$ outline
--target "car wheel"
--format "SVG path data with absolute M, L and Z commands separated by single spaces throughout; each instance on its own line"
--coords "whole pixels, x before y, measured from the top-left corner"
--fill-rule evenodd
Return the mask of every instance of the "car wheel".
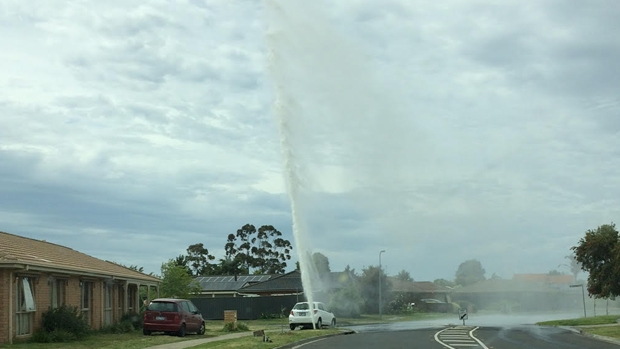
M 291 324 L 290 325 L 290 330 L 295 330 L 296 326 L 297 325 Z
M 144 329 L 143 330 L 143 335 L 147 336 L 151 335 L 151 331 Z
M 322 322 L 321 318 L 319 318 L 316 324 L 316 329 L 321 329 L 322 327 Z
M 177 333 L 178 336 L 180 337 L 184 337 L 185 335 L 186 325 L 184 324 L 182 324 L 178 332 Z
M 204 322 L 202 322 L 200 327 L 197 333 L 199 335 L 204 335 L 206 330 L 205 327 L 205 326 Z
M 333 328 L 337 327 L 336 326 L 336 320 L 334 317 L 331 322 L 331 325 L 329 325 Z

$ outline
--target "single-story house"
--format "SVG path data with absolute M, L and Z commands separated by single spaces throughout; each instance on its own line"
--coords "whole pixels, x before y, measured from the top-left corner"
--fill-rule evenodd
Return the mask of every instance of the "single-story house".
M 301 278 L 301 274 L 299 270 L 295 270 L 286 274 L 275 275 L 268 279 L 257 283 L 244 286 L 238 290 L 240 294 L 248 296 L 274 296 L 295 295 L 299 295 L 303 293 L 303 287 Z
M 452 294 L 452 289 L 439 285 L 429 281 L 408 281 L 400 280 L 391 276 L 389 279 L 392 285 L 392 294 L 397 297 L 400 296 L 405 304 L 415 304 L 416 308 L 426 311 L 449 312 L 452 310 L 452 306 L 448 303 L 452 302 L 451 292 Z M 422 299 L 433 299 L 442 302 L 438 304 L 428 304 Z
M 0 311 L 0 344 L 8 343 L 29 338 L 40 325 L 42 314 L 47 310 L 65 305 L 77 307 L 91 328 L 97 329 L 118 322 L 125 313 L 139 312 L 141 303 L 139 294 L 141 288 L 146 288 L 147 294 L 157 295 L 160 281 L 158 278 L 138 272 L 117 264 L 99 259 L 64 246 L 11 234 L 0 231 Z
M 411 302 L 418 302 L 422 299 L 436 299 L 442 302 L 451 303 L 451 295 L 452 289 L 439 285 L 429 281 L 405 281 L 394 278 L 389 278 L 392 285 L 392 293 L 402 295 Z
M 296 302 L 307 300 L 302 285 L 301 273 L 298 269 L 284 274 L 261 275 L 213 276 L 196 277 L 195 280 L 199 282 L 202 289 L 200 294 L 190 298 L 201 311 L 204 317 L 208 319 L 222 319 L 225 311 L 230 310 L 236 310 L 238 319 L 255 319 L 267 316 L 288 316 L 288 312 Z M 343 287 L 343 283 L 349 282 L 351 278 L 344 273 L 331 273 L 326 275 L 320 289 L 315 295 L 315 300 L 327 301 L 326 293 Z
M 300 270 L 294 270 L 284 274 L 237 275 L 223 276 L 199 276 L 194 279 L 200 284 L 201 290 L 198 297 L 205 298 L 228 297 L 261 296 L 298 295 L 303 293 L 302 279 Z M 354 279 L 352 276 L 345 272 L 331 272 L 325 276 L 319 288 L 318 293 L 332 291 L 342 288 L 347 283 Z
M 241 296 L 239 290 L 244 287 L 268 280 L 274 275 L 217 275 L 215 276 L 200 276 L 195 278 L 201 288 L 199 296 L 204 298 L 227 297 L 236 297 Z
M 554 288 L 565 288 L 574 283 L 574 277 L 571 275 L 560 275 L 538 274 L 514 274 L 512 280 L 521 282 L 525 282 L 545 284 L 550 286 Z
M 581 289 L 577 290 L 568 287 L 569 283 L 563 283 L 569 279 L 558 279 L 561 283 L 554 283 L 543 277 L 518 277 L 511 279 L 488 279 L 475 284 L 454 289 L 452 296 L 455 302 L 471 304 L 478 309 L 500 310 L 506 312 L 520 311 L 572 309 L 581 302 Z

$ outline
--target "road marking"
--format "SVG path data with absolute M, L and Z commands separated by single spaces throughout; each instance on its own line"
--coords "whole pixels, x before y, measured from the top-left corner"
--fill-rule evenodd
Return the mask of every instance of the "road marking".
M 478 348 L 489 349 L 487 346 L 474 336 L 474 331 L 478 329 L 478 327 L 462 326 L 457 326 L 444 329 L 436 333 L 434 336 L 434 340 L 446 348 L 451 349 L 466 348 Z

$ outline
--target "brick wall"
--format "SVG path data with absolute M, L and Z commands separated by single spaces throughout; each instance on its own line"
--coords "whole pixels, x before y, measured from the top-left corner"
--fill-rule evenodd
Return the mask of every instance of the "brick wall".
M 9 289 L 13 283 L 10 277 L 10 271 L 5 269 L 0 269 L 0 345 L 8 343 L 10 338 L 9 333 L 9 318 L 10 314 L 9 305 Z
M 64 303 L 69 306 L 76 307 L 81 310 L 82 292 L 82 288 L 87 285 L 86 281 L 91 282 L 92 287 L 91 308 L 90 312 L 91 320 L 91 327 L 98 330 L 103 324 L 103 311 L 104 281 L 95 279 L 82 279 L 77 276 L 73 276 L 67 279 L 62 279 L 65 285 Z M 10 288 L 15 286 L 14 280 L 11 280 L 11 271 L 6 269 L 0 269 L 0 345 L 13 342 L 16 339 L 15 334 L 15 324 L 10 330 L 9 325 L 9 321 L 15 321 L 15 314 L 16 300 L 15 289 L 12 290 L 13 297 L 10 297 Z M 36 311 L 34 316 L 33 333 L 41 326 L 42 314 L 50 308 L 52 300 L 51 293 L 53 275 L 45 273 L 40 273 L 33 281 L 33 294 L 36 306 Z M 112 296 L 114 305 L 122 304 L 117 290 L 119 286 L 117 285 L 113 290 Z M 120 316 L 116 314 L 116 308 L 114 308 L 113 322 L 119 321 Z
M 92 286 L 91 293 L 90 322 L 92 329 L 98 329 L 104 325 L 104 311 L 105 279 L 83 278 L 79 276 L 69 276 L 60 277 L 47 273 L 29 271 L 27 275 L 32 281 L 32 289 L 36 307 L 33 320 L 32 333 L 41 327 L 42 314 L 48 310 L 52 304 L 52 292 L 54 285 L 53 280 L 56 279 L 64 284 L 64 299 L 60 300 L 67 305 L 81 310 L 82 294 L 82 289 L 89 281 Z M 16 337 L 15 327 L 17 302 L 15 277 L 19 275 L 14 271 L 0 268 L 0 345 L 13 342 L 17 339 L 26 339 L 30 336 Z M 112 323 L 120 321 L 120 317 L 126 312 L 127 305 L 131 303 L 135 306 L 137 312 L 140 307 L 139 293 L 135 284 L 129 284 L 130 292 L 126 292 L 122 289 L 122 285 L 117 283 L 112 288 Z M 134 294 L 131 302 L 122 298 Z
M 92 320 L 91 324 L 93 328 L 100 328 L 102 325 L 102 312 L 103 290 L 103 281 L 97 281 L 93 283 L 93 294 L 91 307 L 92 311 Z
M 69 306 L 78 307 L 78 310 L 81 306 L 81 296 L 80 279 L 77 277 L 72 277 L 67 280 L 67 284 L 65 287 L 65 304 Z

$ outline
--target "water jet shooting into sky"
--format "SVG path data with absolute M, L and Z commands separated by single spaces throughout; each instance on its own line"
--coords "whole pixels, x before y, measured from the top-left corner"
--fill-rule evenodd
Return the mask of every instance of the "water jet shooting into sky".
M 190 1 L 177 5 L 156 1 L 136 6 L 126 2 L 64 2 L 60 5 L 8 0 L 0 4 L 0 27 L 9 34 L 0 37 L 0 125 L 0 230 L 62 244 L 100 258 L 142 266 L 157 273 L 162 262 L 181 253 L 192 243 L 203 242 L 215 256 L 223 256 L 225 237 L 244 224 L 272 224 L 293 240 L 291 209 L 283 169 L 281 138 L 273 107 L 277 92 L 289 115 L 284 132 L 299 186 L 298 205 L 309 249 L 328 256 L 333 271 L 378 265 L 378 252 L 384 249 L 383 268 L 392 275 L 405 268 L 415 280 L 452 279 L 459 263 L 476 257 L 488 271 L 509 279 L 514 274 L 555 270 L 586 230 L 617 219 L 620 158 L 619 78 L 618 7 L 601 2 L 537 3 L 524 6 L 520 1 L 438 3 L 385 0 L 380 7 L 370 1 Z

